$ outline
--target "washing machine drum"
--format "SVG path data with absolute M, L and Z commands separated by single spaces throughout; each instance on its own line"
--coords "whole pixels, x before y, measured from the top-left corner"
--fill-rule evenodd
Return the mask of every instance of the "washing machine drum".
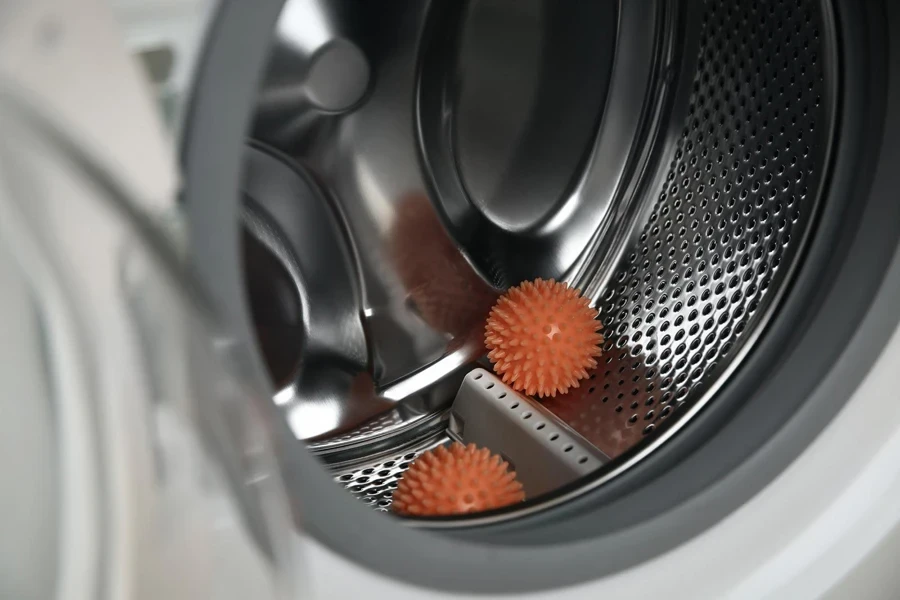
M 593 580 L 665 553 L 711 527 L 753 497 L 808 447 L 852 395 L 893 333 L 899 312 L 881 295 L 897 291 L 893 270 L 900 216 L 891 186 L 897 49 L 888 40 L 897 16 L 893 6 L 836 1 L 584 3 L 479 1 L 377 3 L 292 1 L 225 7 L 210 38 L 185 133 L 186 204 L 198 268 L 267 365 L 283 427 L 282 465 L 308 531 L 347 557 L 394 578 L 455 590 L 531 590 Z M 484 319 L 497 297 L 511 286 L 536 278 L 562 280 L 579 289 L 599 311 L 604 336 L 598 365 L 572 394 L 540 399 L 520 395 L 491 374 L 483 346 Z M 403 473 L 420 454 L 453 439 L 488 447 L 511 462 L 525 487 L 528 501 L 502 510 L 447 518 L 384 518 Z
M 897 14 L 892 6 L 836 1 L 579 3 L 501 1 L 370 3 L 295 1 L 223 6 L 199 71 L 184 138 L 185 199 L 197 269 L 267 367 L 280 424 L 282 467 L 306 529 L 342 554 L 391 577 L 454 590 L 530 590 L 593 580 L 660 555 L 707 530 L 757 494 L 813 442 L 858 387 L 895 328 L 898 307 L 880 299 L 897 292 L 893 269 L 900 215 L 891 190 L 896 52 L 889 39 Z M 521 395 L 493 375 L 483 347 L 484 320 L 500 293 L 536 278 L 562 280 L 579 289 L 598 310 L 604 336 L 597 368 L 570 394 L 541 399 Z M 524 485 L 528 501 L 505 509 L 443 518 L 384 518 L 403 473 L 420 454 L 453 440 L 486 446 L 511 462 Z
M 898 147 L 899 8 L 890 3 L 837 0 L 574 2 L 490 0 L 367 3 L 350 0 L 259 0 L 217 4 L 195 71 L 180 133 L 187 251 L 199 289 L 173 302 L 208 296 L 224 324 L 212 361 L 190 351 L 209 381 L 239 381 L 195 395 L 209 444 L 255 545 L 278 564 L 287 523 L 276 522 L 283 483 L 298 532 L 390 581 L 453 593 L 551 591 L 578 583 L 617 595 L 760 596 L 786 590 L 808 595 L 838 586 L 889 533 L 900 515 L 874 504 L 896 487 L 896 397 L 900 303 Z M 522 393 L 494 372 L 485 352 L 485 319 L 500 295 L 520 283 L 538 279 L 563 281 L 580 291 L 598 311 L 603 336 L 596 365 L 570 393 L 539 398 Z M 405 473 L 421 454 L 457 441 L 486 447 L 510 462 L 524 488 L 526 501 L 490 511 L 435 517 L 400 515 L 392 499 Z M 270 490 L 245 489 L 259 465 L 245 454 L 272 446 L 280 477 Z M 835 567 L 835 556 L 852 544 L 858 550 Z M 673 584 L 671 574 L 688 573 L 688 581 Z M 186 276 L 167 285 L 189 289 Z M 190 340 L 211 338 L 205 327 Z

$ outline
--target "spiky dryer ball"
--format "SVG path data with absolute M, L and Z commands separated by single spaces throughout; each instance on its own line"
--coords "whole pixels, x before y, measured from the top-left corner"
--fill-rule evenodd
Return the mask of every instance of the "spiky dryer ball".
M 603 327 L 598 319 L 598 312 L 590 307 L 587 299 L 581 296 L 579 291 L 562 282 L 538 279 L 509 289 L 496 303 L 487 319 L 485 343 L 496 373 L 515 390 L 540 397 L 555 396 L 579 385 L 578 381 L 588 376 L 588 370 L 596 367 L 603 336 L 598 331 Z
M 485 448 L 479 449 L 473 444 L 465 446 L 457 441 L 448 447 L 441 446 L 418 457 L 404 474 L 392 496 L 392 509 L 399 514 L 421 516 L 443 516 L 483 511 L 502 507 L 523 501 L 525 497 L 521 483 L 517 482 L 515 472 L 508 470 L 508 464 Z

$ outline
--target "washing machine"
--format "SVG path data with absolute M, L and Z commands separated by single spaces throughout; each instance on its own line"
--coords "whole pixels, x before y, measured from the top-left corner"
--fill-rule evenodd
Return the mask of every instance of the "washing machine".
M 0 598 L 895 598 L 900 592 L 900 333 L 900 5 L 877 0 L 572 0 L 218 0 L 10 0 L 0 5 L 0 371 L 2 375 Z M 596 363 L 568 393 L 537 397 L 498 370 L 485 351 L 485 318 L 508 289 L 539 278 L 578 288 L 603 323 Z M 505 506 L 445 516 L 405 510 L 394 498 L 416 461 L 456 442 L 487 448 L 514 469 L 526 498 Z

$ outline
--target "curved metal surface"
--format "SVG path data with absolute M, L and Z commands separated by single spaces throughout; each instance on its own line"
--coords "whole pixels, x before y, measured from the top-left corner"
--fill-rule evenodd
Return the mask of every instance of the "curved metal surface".
M 815 220 L 827 168 L 837 110 L 836 38 L 830 16 L 817 2 L 795 7 L 778 5 L 763 8 L 712 2 L 682 14 L 695 28 L 699 46 L 681 60 L 681 84 L 683 124 L 673 121 L 660 139 L 665 157 L 645 186 L 628 183 L 636 197 L 620 199 L 620 207 L 633 211 L 631 222 L 619 215 L 617 236 L 626 244 L 594 255 L 583 287 L 596 292 L 603 319 L 613 334 L 604 346 L 605 360 L 582 388 L 564 398 L 545 401 L 546 406 L 613 458 L 630 451 L 667 420 L 679 422 L 663 437 L 668 437 L 685 422 L 669 417 L 682 406 L 694 407 L 680 416 L 686 419 L 706 403 L 745 357 L 783 295 Z M 631 456 L 641 456 L 661 443 L 661 438 Z M 453 115 L 452 107 L 445 106 L 444 116 Z M 672 65 L 661 73 L 672 75 Z
M 287 311 L 288 321 L 281 320 L 277 311 L 256 311 L 253 316 L 258 337 L 264 350 L 281 339 L 295 342 L 290 346 L 282 346 L 267 354 L 279 356 L 296 356 L 297 369 L 283 374 L 287 382 L 276 394 L 275 401 L 286 410 L 291 427 L 299 437 L 306 439 L 333 432 L 348 420 L 358 422 L 387 409 L 386 403 L 376 398 L 368 366 L 360 296 L 353 258 L 344 241 L 336 219 L 319 187 L 302 171 L 272 152 L 251 146 L 247 151 L 245 166 L 243 223 L 248 232 L 283 265 L 295 287 L 296 309 Z M 265 266 L 252 259 L 245 265 L 250 273 Z M 256 284 L 261 286 L 275 280 L 271 278 Z M 245 256 L 265 258 L 265 254 L 250 254 Z M 284 302 L 290 308 L 291 298 Z
M 511 3 L 501 0 L 483 0 L 478 2 L 443 4 L 428 17 L 443 31 L 456 31 L 452 38 L 436 34 L 425 49 L 419 73 L 420 127 L 432 118 L 438 118 L 447 138 L 440 140 L 447 148 L 470 204 L 465 213 L 479 212 L 499 229 L 519 234 L 539 228 L 564 208 L 566 196 L 590 152 L 604 109 L 617 40 L 617 5 L 609 2 L 564 5 L 546 0 L 533 0 Z M 439 196 L 436 201 L 449 213 L 456 213 L 443 206 L 449 201 Z M 426 161 L 432 148 L 425 146 Z M 432 93 L 441 93 L 440 101 Z
M 254 128 L 265 139 L 275 142 L 289 141 L 303 134 L 305 128 L 326 114 L 339 114 L 352 108 L 363 98 L 370 84 L 371 72 L 369 64 L 359 47 L 345 36 L 347 20 L 341 13 L 345 6 L 321 0 L 293 0 L 285 4 L 277 24 L 267 70 L 256 109 Z
M 570 278 L 594 295 L 609 336 L 600 366 L 579 390 L 544 404 L 609 456 L 644 456 L 636 447 L 683 405 L 685 419 L 707 402 L 747 354 L 782 297 L 816 217 L 836 120 L 836 36 L 821 3 L 762 6 L 712 2 L 679 10 L 674 4 L 658 3 L 649 11 L 624 3 L 613 16 L 596 7 L 565 14 L 537 0 L 503 13 L 492 0 L 464 4 L 434 3 L 404 15 L 399 63 L 371 58 L 374 70 L 402 65 L 402 76 L 376 78 L 367 101 L 310 136 L 311 129 L 291 140 L 291 157 L 325 182 L 342 234 L 354 249 L 365 338 L 358 340 L 369 355 L 370 398 L 390 402 L 414 398 L 425 389 L 448 389 L 481 352 L 481 323 L 494 295 L 482 278 L 500 287 L 539 275 Z M 296 410 L 321 411 L 322 452 L 406 430 L 410 424 L 396 413 L 337 438 L 329 435 L 382 414 L 387 405 L 354 398 L 346 391 L 322 400 L 296 395 Z M 576 83 L 606 68 L 609 82 L 588 86 L 578 103 L 565 103 Z M 587 39 L 593 22 L 617 25 L 601 42 Z M 381 57 L 386 48 L 361 35 L 357 41 L 368 57 Z M 438 409 L 445 397 L 437 393 L 416 414 Z M 414 183 L 414 192 L 396 192 L 396 175 Z M 492 82 L 476 54 L 503 76 Z M 557 26 L 584 22 L 562 40 Z M 510 49 L 489 39 L 508 30 Z M 359 28 L 366 9 L 333 13 L 353 16 Z M 527 70 L 528 57 L 540 56 L 540 69 Z M 304 252 L 314 258 L 321 249 L 313 242 Z M 545 152 L 564 141 L 566 152 Z M 415 89 L 414 103 L 400 92 Z M 508 77 L 508 98 L 500 93 Z M 325 302 L 331 312 L 339 302 Z
M 534 514 L 572 500 L 612 480 L 656 452 L 703 409 L 747 355 L 778 306 L 817 217 L 830 162 L 838 108 L 837 36 L 831 10 L 812 0 L 798 9 L 742 10 L 724 1 L 710 2 L 698 16 L 700 43 L 694 76 L 684 90 L 688 95 L 684 124 L 671 132 L 670 160 L 658 177 L 656 203 L 635 242 L 637 251 L 624 255 L 599 305 L 614 334 L 604 346 L 605 358 L 582 386 L 566 396 L 543 400 L 544 405 L 615 461 L 600 469 L 592 480 L 503 515 L 420 525 L 445 528 L 494 524 Z M 750 27 L 744 36 L 730 36 L 738 22 Z M 790 32 L 790 39 L 775 39 L 775 32 Z
M 563 278 L 603 232 L 638 158 L 654 64 L 659 54 L 655 35 L 660 27 L 661 11 L 603 2 L 566 12 L 547 0 L 534 0 L 511 7 L 489 0 L 460 5 L 450 2 L 409 2 L 377 7 L 346 1 L 324 3 L 296 0 L 285 7 L 259 100 L 254 136 L 282 150 L 307 177 L 320 183 L 323 200 L 333 204 L 339 230 L 350 249 L 359 281 L 358 313 L 362 314 L 366 355 L 376 398 L 413 405 L 413 416 L 450 402 L 466 369 L 483 353 L 482 324 L 501 287 L 536 274 Z M 338 42 L 352 44 L 366 57 L 372 76 L 364 99 L 345 112 L 326 112 L 302 103 L 279 107 L 268 101 L 287 80 L 299 95 L 312 54 L 296 48 L 325 47 Z M 312 435 L 295 428 L 301 438 L 332 437 L 383 413 L 388 405 L 344 399 L 335 391 L 326 402 L 312 394 L 309 411 L 321 411 Z M 462 196 L 451 196 L 440 183 L 448 168 Z M 307 240 L 303 249 L 309 256 L 324 256 L 324 247 Z M 522 32 L 505 45 L 496 44 L 508 30 Z M 321 311 L 345 314 L 341 299 Z M 407 417 L 390 408 L 401 421 L 390 428 L 403 429 Z M 300 13 L 316 26 L 298 27 Z M 289 216 L 270 215 L 276 228 Z M 363 427 L 369 434 L 382 435 L 382 428 Z M 302 379 L 305 348 L 297 360 Z M 541 57 L 539 70 L 533 69 L 532 57 Z M 488 102 L 503 87 L 506 95 Z
M 786 290 L 817 217 L 830 162 L 838 107 L 837 39 L 830 9 L 812 1 L 797 5 L 739 6 L 726 2 L 709 2 L 699 15 L 700 43 L 684 123 L 673 125 L 668 164 L 646 196 L 652 211 L 632 236 L 597 300 L 608 335 L 602 361 L 589 385 L 567 401 L 551 400 L 545 404 L 612 457 L 627 451 L 683 406 L 699 406 L 708 401 L 738 366 L 762 331 Z
M 446 372 L 433 374 L 407 393 L 397 394 L 397 386 L 377 386 L 371 374 L 378 371 L 370 354 L 371 325 L 360 286 L 356 248 L 344 231 L 341 207 L 335 204 L 303 168 L 276 150 L 253 143 L 246 151 L 241 218 L 244 230 L 244 269 L 251 314 L 258 342 L 277 388 L 274 398 L 295 436 L 309 441 L 318 453 L 334 448 L 350 450 L 362 440 L 372 442 L 389 434 L 400 434 L 434 412 L 449 395 L 452 399 L 461 376 Z M 410 234 L 432 236 L 435 230 L 417 229 Z M 416 276 L 425 282 L 427 273 L 421 270 Z M 424 221 L 414 212 L 409 213 L 420 224 Z M 417 263 L 418 269 L 426 269 L 429 264 Z M 414 255 L 407 260 L 419 261 Z
M 836 38 L 829 13 L 814 1 L 797 7 L 714 4 L 694 8 L 683 16 L 697 29 L 699 47 L 682 62 L 684 122 L 673 121 L 663 135 L 664 161 L 645 187 L 635 187 L 636 198 L 621 200 L 623 208 L 632 200 L 632 220 L 617 220 L 622 246 L 597 253 L 578 279 L 584 288 L 594 291 L 607 330 L 613 332 L 604 346 L 604 360 L 585 385 L 564 398 L 547 400 L 544 404 L 613 458 L 632 449 L 683 406 L 694 406 L 689 415 L 707 403 L 750 350 L 783 295 L 814 224 L 827 168 L 837 110 Z
M 417 123 L 423 163 L 436 204 L 456 242 L 484 277 L 501 289 L 538 277 L 565 278 L 573 272 L 580 259 L 622 208 L 622 194 L 639 153 L 655 66 L 659 58 L 658 38 L 668 36 L 661 28 L 664 3 L 585 3 L 566 7 L 548 1 L 527 3 L 532 9 L 530 21 L 520 17 L 521 8 L 499 12 L 494 2 L 440 5 L 433 12 L 431 43 L 423 49 L 417 92 Z M 523 36 L 525 43 L 499 53 L 496 39 L 515 44 Z M 542 34 L 528 45 L 529 27 Z M 484 71 L 491 68 L 496 80 L 487 85 Z M 488 56 L 487 65 L 472 56 L 477 51 Z M 458 39 L 444 30 L 459 28 Z M 498 65 L 490 63 L 491 57 L 507 61 Z M 539 57 L 536 66 L 529 61 L 530 54 Z

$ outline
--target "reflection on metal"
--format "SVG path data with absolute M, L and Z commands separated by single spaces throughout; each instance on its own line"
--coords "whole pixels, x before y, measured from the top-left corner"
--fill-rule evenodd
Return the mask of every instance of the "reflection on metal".
M 502 453 L 504 459 L 510 462 L 529 499 L 534 499 L 569 484 L 595 471 L 609 460 L 606 456 L 537 401 L 516 392 L 487 370 L 475 369 L 466 376 L 454 401 L 450 415 L 450 433 L 465 444 L 472 443 Z
M 390 448 L 359 458 L 346 460 L 339 454 L 332 454 L 334 479 L 375 510 L 389 510 L 393 492 L 403 473 L 422 452 L 454 440 L 496 450 L 512 465 L 529 499 L 538 498 L 595 471 L 610 459 L 536 401 L 518 394 L 485 369 L 475 369 L 464 378 L 449 413 L 449 421 L 439 421 L 437 431 L 434 426 L 420 427 L 404 436 L 397 436 Z
M 361 319 L 360 296 L 353 260 L 342 240 L 342 234 L 328 204 L 316 185 L 301 171 L 279 156 L 263 149 L 252 147 L 247 150 L 245 168 L 243 222 L 251 237 L 269 252 L 255 252 L 245 245 L 246 272 L 257 335 L 275 380 L 284 387 L 278 394 L 278 401 L 290 412 L 289 421 L 297 436 L 306 439 L 333 432 L 348 420 L 357 423 L 386 410 L 385 402 L 377 402 L 368 368 L 365 333 Z M 273 290 L 279 279 L 265 260 L 275 256 L 293 285 L 293 290 Z M 252 300 L 266 296 L 273 297 L 271 302 L 257 303 Z
M 449 231 L 482 274 L 495 285 L 505 287 L 540 276 L 559 278 L 572 274 L 578 260 L 620 208 L 619 192 L 636 150 L 654 62 L 656 6 L 600 2 L 565 5 L 547 0 L 519 3 L 485 0 L 471 3 L 441 3 L 431 16 L 434 34 L 423 48 L 417 91 L 416 115 L 427 177 L 435 192 L 434 200 L 447 221 Z
M 314 112 L 303 128 L 271 137 L 264 127 L 256 133 L 281 149 L 320 183 L 357 277 L 365 366 L 379 404 L 332 396 L 326 406 L 342 416 L 321 419 L 340 436 L 323 435 L 313 446 L 322 455 L 403 437 L 429 415 L 447 406 L 463 376 L 480 356 L 483 317 L 501 288 L 538 276 L 564 278 L 586 291 L 600 310 L 608 336 L 600 365 L 575 393 L 542 404 L 614 460 L 597 483 L 626 467 L 674 432 L 718 390 L 753 345 L 789 285 L 815 220 L 836 117 L 835 41 L 822 5 L 813 1 L 756 12 L 726 3 L 586 3 L 564 11 L 549 1 L 408 2 L 377 7 L 343 0 L 329 3 L 332 22 L 365 55 L 372 73 L 369 91 L 353 109 L 339 115 Z M 642 445 L 649 433 L 665 431 Z
M 357 278 L 356 296 L 325 291 L 336 299 L 325 307 L 302 307 L 340 321 L 352 318 L 353 361 L 340 364 L 345 373 L 371 373 L 373 402 L 350 398 L 334 366 L 307 355 L 319 341 L 303 340 L 298 357 L 297 395 L 289 410 L 301 410 L 304 402 L 321 403 L 319 425 L 294 415 L 290 421 L 306 423 L 302 437 L 324 438 L 361 424 L 401 401 L 415 416 L 449 403 L 468 366 L 483 353 L 483 321 L 501 288 L 529 275 L 563 277 L 579 268 L 577 259 L 591 245 L 619 201 L 616 197 L 638 128 L 643 97 L 650 80 L 655 12 L 642 19 L 623 18 L 612 3 L 587 4 L 566 12 L 548 0 L 529 0 L 513 9 L 499 2 L 404 2 L 378 6 L 346 0 L 327 2 L 292 0 L 283 13 L 260 98 L 254 136 L 281 151 L 322 187 L 316 201 L 328 203 L 334 224 L 306 225 L 333 239 L 299 241 L 290 215 L 264 215 L 290 244 L 301 245 L 306 257 L 294 256 L 295 261 L 319 262 L 317 275 L 342 280 L 351 271 Z M 305 94 L 303 81 L 315 50 L 340 42 L 361 50 L 371 74 L 365 96 L 346 111 L 324 111 L 298 99 Z M 353 263 L 352 267 L 323 259 L 336 244 Z M 628 33 L 630 52 L 613 53 L 618 34 Z M 497 36 L 510 30 L 510 18 L 520 34 L 499 45 Z M 318 392 L 304 393 L 306 377 L 316 377 Z M 301 300 L 314 286 L 298 278 Z M 259 238 L 276 252 L 269 234 Z M 459 139 L 459 146 L 450 154 L 450 139 Z M 297 102 L 282 104 L 272 99 L 289 97 Z M 561 36 L 563 24 L 575 29 Z M 459 196 L 464 185 L 473 194 Z M 347 70 L 332 69 L 339 79 Z
M 344 36 L 348 32 L 338 6 L 325 0 L 291 0 L 285 6 L 278 23 L 268 69 L 258 102 L 256 121 L 256 130 L 268 140 L 283 141 L 302 136 L 307 126 L 312 125 L 328 114 L 349 110 L 362 99 L 369 86 L 371 75 L 369 63 L 357 45 Z

